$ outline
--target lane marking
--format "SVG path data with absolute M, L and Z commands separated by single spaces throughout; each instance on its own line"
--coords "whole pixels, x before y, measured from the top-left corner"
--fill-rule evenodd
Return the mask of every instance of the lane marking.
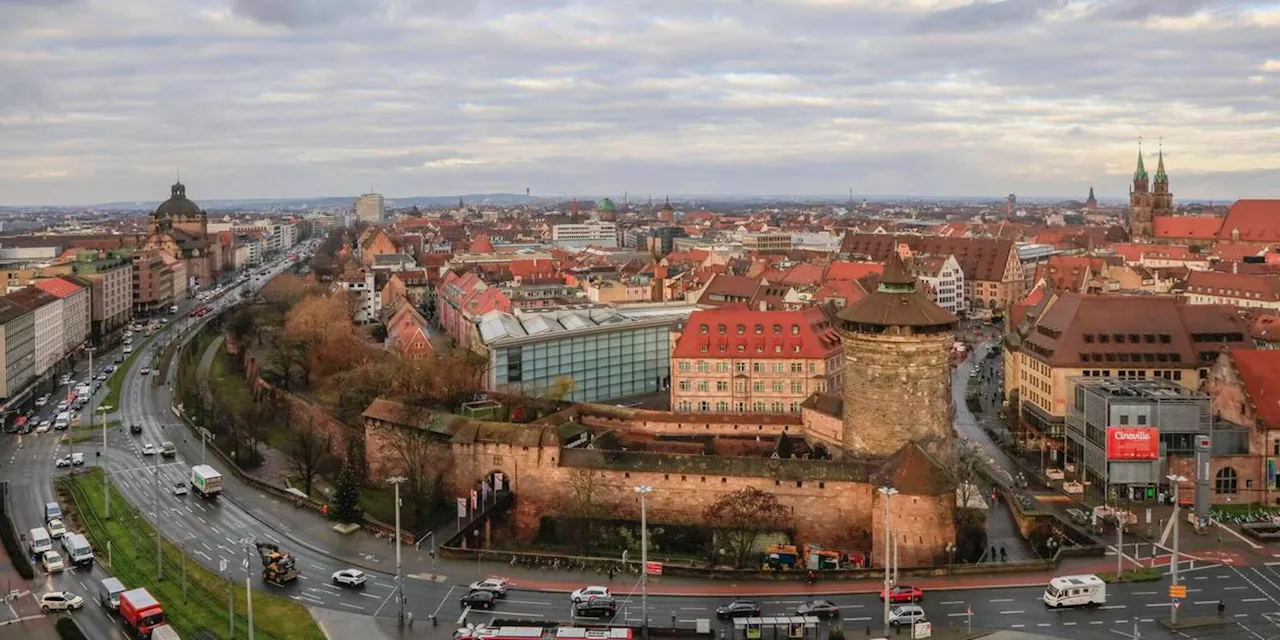
M 851 622 L 862 621 L 868 621 L 872 618 L 868 617 L 846 617 L 842 620 Z
M 363 611 L 365 607 L 345 602 L 339 602 L 338 604 L 341 606 L 345 606 L 356 610 Z
M 964 604 L 964 601 L 944 601 L 939 603 L 941 605 L 949 605 Z
M 1026 612 L 1023 610 L 1011 610 L 1009 611 L 1000 611 L 1000 615 L 1012 615 L 1023 614 Z
M 1097 607 L 1100 610 L 1121 609 L 1126 608 L 1127 605 L 1105 605 Z

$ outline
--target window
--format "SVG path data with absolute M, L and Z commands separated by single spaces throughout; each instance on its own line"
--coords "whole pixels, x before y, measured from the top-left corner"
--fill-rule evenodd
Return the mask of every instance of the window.
M 1084 334 L 1083 339 L 1085 343 L 1093 343 L 1094 341 L 1094 335 L 1092 334 Z
M 1119 425 L 1130 425 L 1130 417 L 1127 415 L 1119 415 Z
M 791 385 L 791 389 L 792 393 L 797 394 L 803 393 L 804 383 L 797 381 L 793 381 Z
M 790 409 L 789 409 L 791 413 L 795 413 L 799 412 L 800 408 L 800 403 L 796 402 L 791 402 L 790 405 Z
M 729 410 L 729 403 L 726 401 L 719 401 L 716 405 L 716 412 L 721 413 L 727 413 Z
M 799 335 L 800 333 L 800 326 L 797 324 L 793 324 L 792 327 L 792 335 Z
M 747 363 L 743 362 L 735 362 L 734 369 L 736 373 L 745 373 L 747 369 Z
M 746 388 L 746 382 L 742 380 L 737 380 L 734 384 L 734 388 L 735 392 L 741 393 L 745 392 Z
M 776 401 L 772 403 L 772 413 L 782 413 L 784 408 L 784 404 L 780 401 Z
M 804 367 L 804 363 L 798 362 L 793 362 L 790 366 L 791 373 L 803 373 Z
M 826 392 L 826 381 L 819 381 L 815 383 L 815 388 L 817 392 L 824 393 Z
M 709 350 L 709 346 L 706 344 L 704 344 L 700 346 L 700 353 L 706 354 Z
M 698 407 L 700 412 L 706 413 L 710 411 L 710 405 L 709 401 L 700 401 Z
M 726 333 L 726 325 L 720 323 L 717 327 L 717 331 L 718 335 L 725 335 Z
M 741 324 L 738 324 L 736 328 L 738 336 L 739 335 L 744 335 L 745 333 L 745 325 Z
M 681 361 L 678 365 L 679 371 L 687 373 L 691 371 L 691 363 L 687 361 Z
M 720 361 L 716 363 L 716 371 L 720 373 L 728 373 L 729 369 L 729 363 L 725 361 Z
M 762 324 L 759 324 L 755 325 L 755 334 L 758 335 L 763 335 L 764 331 L 764 327 Z
M 1137 416 L 1137 425 L 1141 426 L 1145 426 L 1147 423 L 1148 416 L 1144 414 Z
M 766 407 L 765 402 L 761 401 L 755 401 L 753 404 L 753 411 L 757 413 L 763 413 Z
M 793 350 L 793 354 L 797 354 L 801 353 L 801 346 L 799 345 L 794 345 Z
M 682 412 L 687 412 L 691 411 L 691 405 L 690 401 L 684 400 L 678 403 L 678 410 Z
M 741 344 L 740 343 L 737 347 L 737 352 L 740 354 L 745 353 L 745 345 Z
M 765 363 L 761 362 L 752 362 L 752 369 L 754 373 L 763 373 L 765 370 Z
M 735 411 L 739 413 L 745 412 L 745 408 L 746 406 L 745 402 L 741 401 L 737 401 L 735 404 Z
M 782 329 L 781 325 L 777 324 L 773 325 L 773 334 L 776 335 L 781 335 L 782 333 Z
M 705 380 L 699 380 L 697 383 L 697 391 L 704 392 L 708 391 L 709 385 L 709 381 Z
M 697 371 L 701 373 L 708 373 L 710 370 L 710 363 L 706 361 L 698 361 L 697 366 Z
M 728 392 L 728 382 L 721 380 L 716 382 L 716 392 Z
M 1217 472 L 1215 479 L 1215 493 L 1222 494 L 1233 494 L 1237 493 L 1238 487 L 1238 476 L 1234 469 L 1230 467 L 1224 467 Z
M 709 326 L 705 324 L 701 324 L 703 325 L 700 325 L 700 333 L 704 335 L 708 334 L 709 332 Z
M 763 381 L 758 380 L 753 382 L 753 391 L 757 393 L 763 392 L 765 388 Z
M 776 393 L 781 393 L 784 388 L 784 383 L 778 380 L 774 380 L 772 384 L 772 391 Z
M 691 384 L 689 380 L 680 380 L 678 384 L 679 391 L 690 391 L 691 387 Z
M 772 363 L 772 372 L 776 374 L 780 374 L 785 372 L 785 363 L 777 362 Z

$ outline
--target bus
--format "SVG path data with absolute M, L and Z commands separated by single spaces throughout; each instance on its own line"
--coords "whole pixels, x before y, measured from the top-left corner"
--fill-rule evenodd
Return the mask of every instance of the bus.
M 1101 605 L 1106 603 L 1106 584 L 1102 579 L 1095 575 L 1058 576 L 1053 578 L 1044 593 L 1043 600 L 1049 607 L 1084 606 Z
M 512 626 L 492 627 L 481 624 L 458 630 L 454 635 L 454 640 L 633 640 L 632 629 L 625 627 L 592 628 L 565 626 L 551 628 L 537 627 L 518 627 Z

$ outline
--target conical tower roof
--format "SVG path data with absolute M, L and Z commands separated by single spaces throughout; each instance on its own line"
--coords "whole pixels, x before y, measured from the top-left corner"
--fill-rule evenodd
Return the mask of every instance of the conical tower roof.
M 1167 183 L 1168 179 L 1163 162 L 1162 148 L 1158 153 L 1158 165 L 1155 177 L 1155 181 L 1158 183 Z
M 875 291 L 841 310 L 837 316 L 849 330 L 875 333 L 889 327 L 911 327 L 920 332 L 944 331 L 952 328 L 959 320 L 955 315 L 940 307 L 917 288 L 917 280 L 907 269 L 900 255 L 895 251 L 890 257 Z
M 1093 187 L 1090 187 L 1089 192 L 1088 198 L 1087 199 L 1088 201 L 1092 201 L 1096 200 Z
M 1147 171 L 1146 171 L 1141 150 L 1140 148 L 1138 154 L 1137 166 L 1134 175 L 1134 180 L 1147 180 L 1149 176 Z

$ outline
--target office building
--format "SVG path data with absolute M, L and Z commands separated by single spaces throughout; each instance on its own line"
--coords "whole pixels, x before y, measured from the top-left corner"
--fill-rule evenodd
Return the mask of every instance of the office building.
M 372 224 L 381 224 L 385 219 L 385 202 L 382 194 L 369 193 L 358 197 L 355 204 L 356 216 L 356 220 Z

